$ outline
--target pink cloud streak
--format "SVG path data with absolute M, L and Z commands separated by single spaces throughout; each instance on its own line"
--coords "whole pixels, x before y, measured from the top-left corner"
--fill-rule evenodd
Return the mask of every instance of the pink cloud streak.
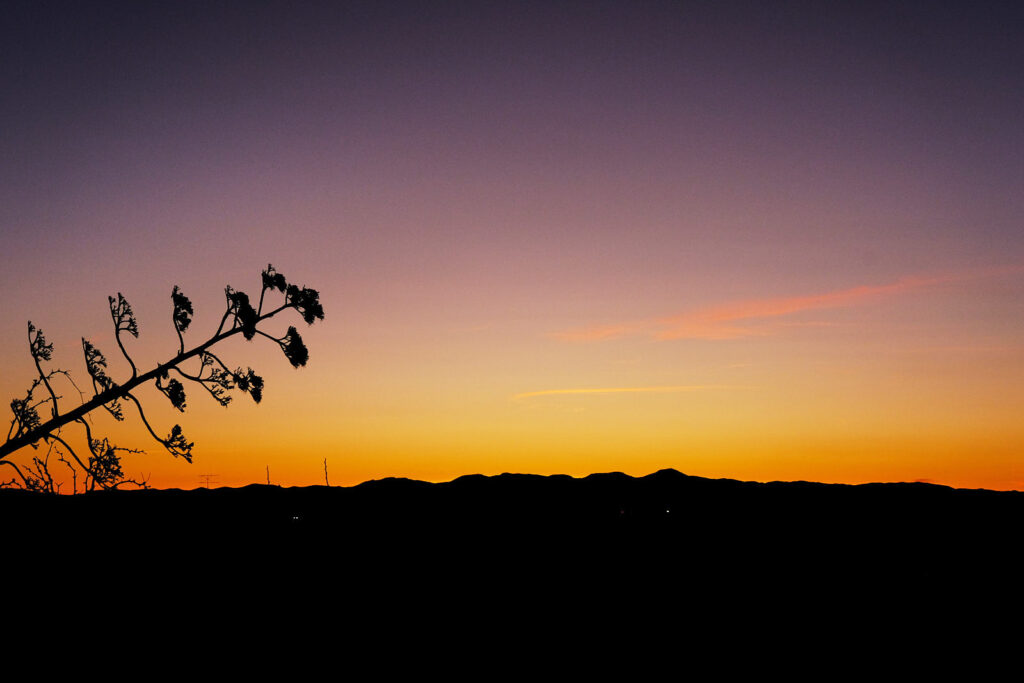
M 907 276 L 884 285 L 865 285 L 819 294 L 767 299 L 753 299 L 730 302 L 677 315 L 610 325 L 581 328 L 554 333 L 555 338 L 565 341 L 594 341 L 629 336 L 649 336 L 657 340 L 692 339 L 719 340 L 768 335 L 774 332 L 774 327 L 758 321 L 783 317 L 806 311 L 842 308 L 856 305 L 914 290 L 921 290 L 950 282 L 1023 272 L 1024 266 L 1003 267 L 930 276 Z

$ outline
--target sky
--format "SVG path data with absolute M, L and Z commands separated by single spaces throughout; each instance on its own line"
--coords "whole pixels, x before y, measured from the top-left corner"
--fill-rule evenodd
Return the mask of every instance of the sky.
M 176 422 L 196 445 L 192 465 L 161 450 L 130 411 L 124 424 L 95 414 L 94 430 L 143 453 L 125 456 L 124 472 L 160 488 L 261 483 L 312 485 L 353 483 L 395 475 L 441 482 L 467 473 L 649 473 L 668 466 L 693 475 L 751 480 L 928 481 L 962 487 L 1024 490 L 1024 41 L 1024 6 L 1015 3 L 921 2 L 56 3 L 15 1 L 0 16 L 0 284 L 6 294 L 0 319 L 0 396 L 21 397 L 35 374 L 25 337 L 29 319 L 55 344 L 53 363 L 86 387 L 81 337 L 99 346 L 122 381 L 129 368 L 117 350 L 105 297 L 123 293 L 137 313 L 141 335 L 125 344 L 140 368 L 169 359 L 177 350 L 169 293 L 178 284 L 196 307 L 186 346 L 205 342 L 221 320 L 225 285 L 257 295 L 266 264 L 320 293 L 326 318 L 307 328 L 296 318 L 269 322 L 275 336 L 298 324 L 311 353 L 307 367 L 294 369 L 271 342 L 228 340 L 219 354 L 231 366 L 252 367 L 267 380 L 261 405 L 240 394 L 226 409 L 189 385 L 184 415 L 152 388 L 138 394 L 155 429 L 166 434 Z M 64 406 L 79 400 L 76 388 L 66 384 Z

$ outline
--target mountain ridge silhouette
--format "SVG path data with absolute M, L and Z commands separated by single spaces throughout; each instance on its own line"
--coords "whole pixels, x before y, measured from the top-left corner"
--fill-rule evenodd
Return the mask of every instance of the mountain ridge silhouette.
M 581 581 L 603 585 L 622 601 L 646 585 L 670 592 L 687 585 L 690 597 L 726 594 L 797 595 L 810 606 L 822 595 L 889 596 L 947 594 L 954 585 L 965 596 L 982 588 L 1014 585 L 1021 573 L 1020 531 L 1024 526 L 1024 492 L 963 489 L 928 483 L 827 484 L 812 482 L 753 482 L 695 477 L 668 468 L 638 478 L 615 471 L 579 477 L 521 474 L 467 475 L 439 484 L 398 477 L 372 480 L 349 487 L 284 487 L 253 484 L 237 488 L 104 491 L 75 496 L 36 495 L 22 491 L 0 490 L 0 516 L 18 523 L 6 537 L 6 550 L 27 576 L 79 571 L 125 577 L 131 567 L 137 582 L 155 576 L 175 581 L 212 572 L 224 577 L 259 576 L 264 583 L 314 592 L 322 585 L 363 586 L 361 590 L 456 596 L 467 605 L 497 589 L 561 599 Z
M 669 468 L 636 477 L 619 472 L 594 473 L 583 477 L 514 473 L 465 475 L 439 483 L 396 477 L 369 480 L 353 486 L 324 486 L 284 487 L 256 483 L 241 487 L 97 491 L 75 496 L 56 496 L 13 490 L 0 490 L 0 511 L 45 535 L 48 523 L 57 535 L 60 523 L 70 515 L 80 520 L 92 517 L 121 525 L 170 530 L 196 525 L 199 530 L 225 525 L 237 531 L 293 533 L 302 527 L 361 526 L 367 532 L 384 529 L 411 531 L 430 523 L 453 533 L 490 523 L 525 529 L 569 524 L 583 531 L 713 530 L 717 527 L 735 527 L 734 532 L 763 528 L 772 523 L 787 523 L 790 531 L 813 530 L 827 522 L 893 534 L 892 526 L 915 524 L 925 530 L 946 533 L 976 523 L 998 528 L 1024 521 L 1024 492 L 956 488 L 934 483 L 909 482 L 837 484 L 802 481 L 757 482 L 696 477 Z

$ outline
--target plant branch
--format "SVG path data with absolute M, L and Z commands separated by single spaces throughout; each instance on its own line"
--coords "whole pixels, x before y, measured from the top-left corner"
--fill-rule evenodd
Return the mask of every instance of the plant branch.
M 33 360 L 41 381 L 51 396 L 53 403 L 51 410 L 53 417 L 57 417 L 59 413 L 57 402 L 57 396 L 49 382 L 49 376 L 43 372 L 40 362 L 40 358 L 49 359 L 52 345 L 46 345 L 41 330 L 36 329 L 30 321 L 28 324 L 28 339 L 31 353 Z M 33 339 L 33 332 L 35 332 L 35 336 Z
M 37 374 L 24 397 L 11 400 L 12 418 L 5 441 L 0 446 L 0 463 L 12 466 L 26 489 L 59 494 L 65 482 L 56 482 L 49 469 L 50 456 L 56 451 L 58 460 L 71 469 L 72 493 L 77 493 L 77 468 L 84 472 L 83 491 L 129 484 L 149 488 L 146 476 L 140 481 L 124 477 L 119 452 L 142 452 L 112 445 L 107 438 L 94 439 L 89 414 L 100 406 L 120 421 L 123 417 L 120 400 L 129 400 L 135 404 L 147 432 L 173 455 L 192 461 L 193 443 L 187 441 L 178 423 L 162 438 L 152 427 L 134 390 L 150 380 L 183 413 L 186 407 L 185 390 L 179 380 L 169 377 L 170 370 L 200 385 L 224 406 L 231 400 L 230 391 L 237 390 L 248 395 L 258 404 L 262 398 L 265 380 L 251 368 L 231 370 L 210 348 L 240 332 L 248 342 L 258 334 L 278 344 L 293 367 L 305 366 L 309 353 L 295 326 L 289 326 L 286 335 L 279 339 L 257 328 L 259 324 L 287 309 L 294 309 L 308 325 L 325 316 L 316 290 L 291 284 L 269 264 L 263 272 L 258 308 L 254 310 L 246 293 L 225 287 L 226 308 L 215 333 L 204 342 L 186 351 L 183 334 L 191 324 L 194 311 L 192 303 L 176 285 L 172 291 L 173 319 L 179 348 L 172 358 L 143 373 L 127 351 L 121 334 L 127 333 L 137 338 L 139 329 L 132 307 L 121 293 L 108 299 L 117 345 L 132 369 L 130 378 L 120 386 L 107 375 L 107 362 L 100 350 L 83 337 L 82 347 L 93 392 L 88 398 L 64 369 L 44 370 L 43 361 L 52 361 L 53 346 L 39 329 L 28 323 L 28 342 Z M 62 427 L 72 422 L 82 423 L 89 455 L 86 463 L 61 435 Z M 63 374 L 79 394 L 79 405 L 62 414 L 53 377 Z M 49 447 L 21 467 L 6 458 L 27 445 L 37 450 L 41 442 Z M 284 301 L 270 312 L 262 312 L 267 291 L 280 290 Z M 197 357 L 201 360 L 198 372 L 192 374 L 179 366 Z M 43 423 L 37 410 L 50 403 L 50 419 Z M 44 398 L 35 393 L 41 385 L 47 391 Z M 17 485 L 17 478 L 0 485 Z
M 243 331 L 240 327 L 219 333 L 199 346 L 180 354 L 145 373 L 135 376 L 123 385 L 115 385 L 101 392 L 85 403 L 36 427 L 10 440 L 0 447 L 0 463 L 8 455 L 23 447 L 39 440 L 51 432 L 81 417 L 102 405 L 127 396 L 135 388 L 142 384 L 162 375 L 179 364 L 201 354 L 214 345 Z M 283 305 L 259 317 L 258 322 L 269 319 L 291 306 Z
M 26 488 L 28 487 L 28 482 L 26 478 L 18 466 L 14 462 L 7 460 L 0 460 L 0 465 L 8 465 L 12 467 L 21 479 L 23 483 Z
M 59 436 L 55 434 L 52 434 L 47 437 L 53 439 L 63 445 L 67 449 L 69 453 L 86 473 L 90 471 L 88 466 L 83 462 L 68 443 Z
M 137 369 L 133 361 L 127 352 L 120 338 L 120 330 L 115 330 L 115 337 L 118 345 L 122 353 L 129 363 L 132 370 L 132 378 L 134 379 L 138 376 Z
M 163 444 L 166 441 L 157 435 L 149 423 L 145 415 L 141 404 L 136 397 L 129 393 L 124 396 L 136 404 L 141 420 L 154 439 Z

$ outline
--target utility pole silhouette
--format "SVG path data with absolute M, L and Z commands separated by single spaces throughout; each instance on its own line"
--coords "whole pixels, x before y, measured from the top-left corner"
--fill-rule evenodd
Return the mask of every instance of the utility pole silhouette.
M 205 474 L 201 475 L 198 475 L 200 480 L 205 480 L 205 487 L 210 490 L 211 486 L 210 485 L 212 480 L 214 480 L 217 475 L 215 474 Z
M 328 477 L 327 460 L 325 457 L 324 462 L 325 483 L 328 487 L 330 486 Z
M 266 468 L 266 482 L 269 487 L 270 484 L 269 469 L 269 465 L 267 465 Z

